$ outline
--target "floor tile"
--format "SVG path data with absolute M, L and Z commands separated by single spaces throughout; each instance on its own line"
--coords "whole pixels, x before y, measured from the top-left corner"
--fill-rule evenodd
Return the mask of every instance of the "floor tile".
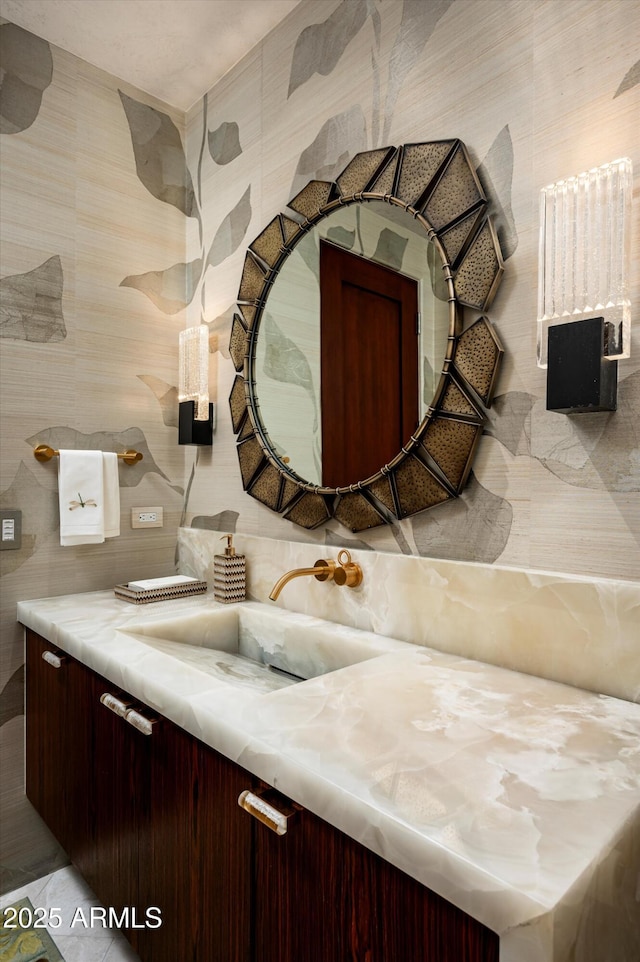
M 70 865 L 1 896 L 0 909 L 28 896 L 34 908 L 59 909 L 62 924 L 57 927 L 47 926 L 48 931 L 66 962 L 140 962 L 138 957 L 120 931 L 116 930 L 83 924 L 81 916 L 76 915 L 76 924 L 72 926 L 74 916 L 79 908 L 83 909 L 85 919 L 90 923 L 90 908 L 101 904 L 80 874 Z
M 57 935 L 51 935 L 60 952 L 64 958 L 65 962 L 103 962 L 113 943 L 113 939 L 98 939 L 94 940 L 72 936 L 61 936 Z

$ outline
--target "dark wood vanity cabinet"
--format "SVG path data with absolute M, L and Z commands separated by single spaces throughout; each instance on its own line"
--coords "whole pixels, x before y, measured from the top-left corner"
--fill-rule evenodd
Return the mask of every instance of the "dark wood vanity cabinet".
M 302 809 L 289 818 L 287 834 L 280 837 L 258 823 L 255 838 L 256 888 L 256 962 L 408 962 L 498 962 L 498 937 L 491 930 L 310 812 Z
M 253 825 L 236 803 L 240 792 L 254 783 L 242 769 L 144 706 L 27 629 L 26 679 L 27 795 L 105 907 L 112 909 L 143 962 L 250 962 L 251 856 Z M 99 701 L 107 693 L 151 723 L 151 735 L 145 734 Z
M 279 796 L 243 769 L 141 704 L 27 629 L 27 794 L 102 902 L 121 918 L 128 911 L 126 933 L 143 962 L 330 962 L 498 962 L 498 937 L 484 926 L 311 813 Z M 238 796 L 247 789 L 259 795 L 264 788 L 271 803 L 291 813 L 285 835 L 278 835 L 238 806 Z M 109 708 L 99 700 L 106 694 L 118 700 Z M 127 720 L 114 710 L 136 712 Z
M 93 741 L 90 723 L 92 672 L 29 630 L 27 636 L 26 695 L 26 794 L 72 860 L 82 861 L 86 853 L 90 817 L 88 783 Z

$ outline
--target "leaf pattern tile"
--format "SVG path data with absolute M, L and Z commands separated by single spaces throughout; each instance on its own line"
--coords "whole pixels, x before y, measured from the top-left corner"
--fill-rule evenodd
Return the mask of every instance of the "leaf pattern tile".
M 208 131 L 208 145 L 211 156 L 215 163 L 219 165 L 226 165 L 238 157 L 242 152 L 240 141 L 238 124 L 234 122 L 224 122 L 214 131 Z
M 192 178 L 188 168 L 180 134 L 172 119 L 166 114 L 119 91 L 120 96 L 129 126 L 138 177 L 150 193 L 160 201 L 173 205 L 189 217 L 198 217 Z
M 44 343 L 65 340 L 67 333 L 62 307 L 63 287 L 63 274 L 60 256 L 54 255 L 38 267 L 26 273 L 8 276 L 0 280 L 0 336 L 10 339 Z
M 51 83 L 53 75 L 53 61 L 50 46 L 45 40 L 12 23 L 0 24 L 0 62 L 2 66 L 2 73 L 0 83 L 0 134 L 15 134 L 28 129 L 35 121 L 41 108 L 43 93 Z

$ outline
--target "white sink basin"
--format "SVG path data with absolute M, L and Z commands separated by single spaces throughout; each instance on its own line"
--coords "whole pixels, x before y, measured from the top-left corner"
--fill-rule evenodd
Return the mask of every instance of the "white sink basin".
M 121 629 L 141 642 L 202 670 L 221 676 L 226 675 L 229 683 L 243 683 L 271 690 L 328 673 L 391 651 L 410 647 L 407 643 L 260 603 L 244 603 L 155 622 L 134 629 Z

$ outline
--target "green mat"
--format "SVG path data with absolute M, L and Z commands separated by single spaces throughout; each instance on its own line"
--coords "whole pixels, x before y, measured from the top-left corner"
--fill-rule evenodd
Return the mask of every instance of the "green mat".
M 33 919 L 33 906 L 28 898 L 24 898 L 0 910 L 0 962 L 65 962 L 45 928 L 7 928 L 4 923 L 8 921 L 12 924 L 19 924 L 19 917 L 14 918 L 12 913 L 7 917 L 8 910 L 13 907 L 18 915 L 21 909 L 27 909 L 27 913 L 23 913 L 23 918 Z

